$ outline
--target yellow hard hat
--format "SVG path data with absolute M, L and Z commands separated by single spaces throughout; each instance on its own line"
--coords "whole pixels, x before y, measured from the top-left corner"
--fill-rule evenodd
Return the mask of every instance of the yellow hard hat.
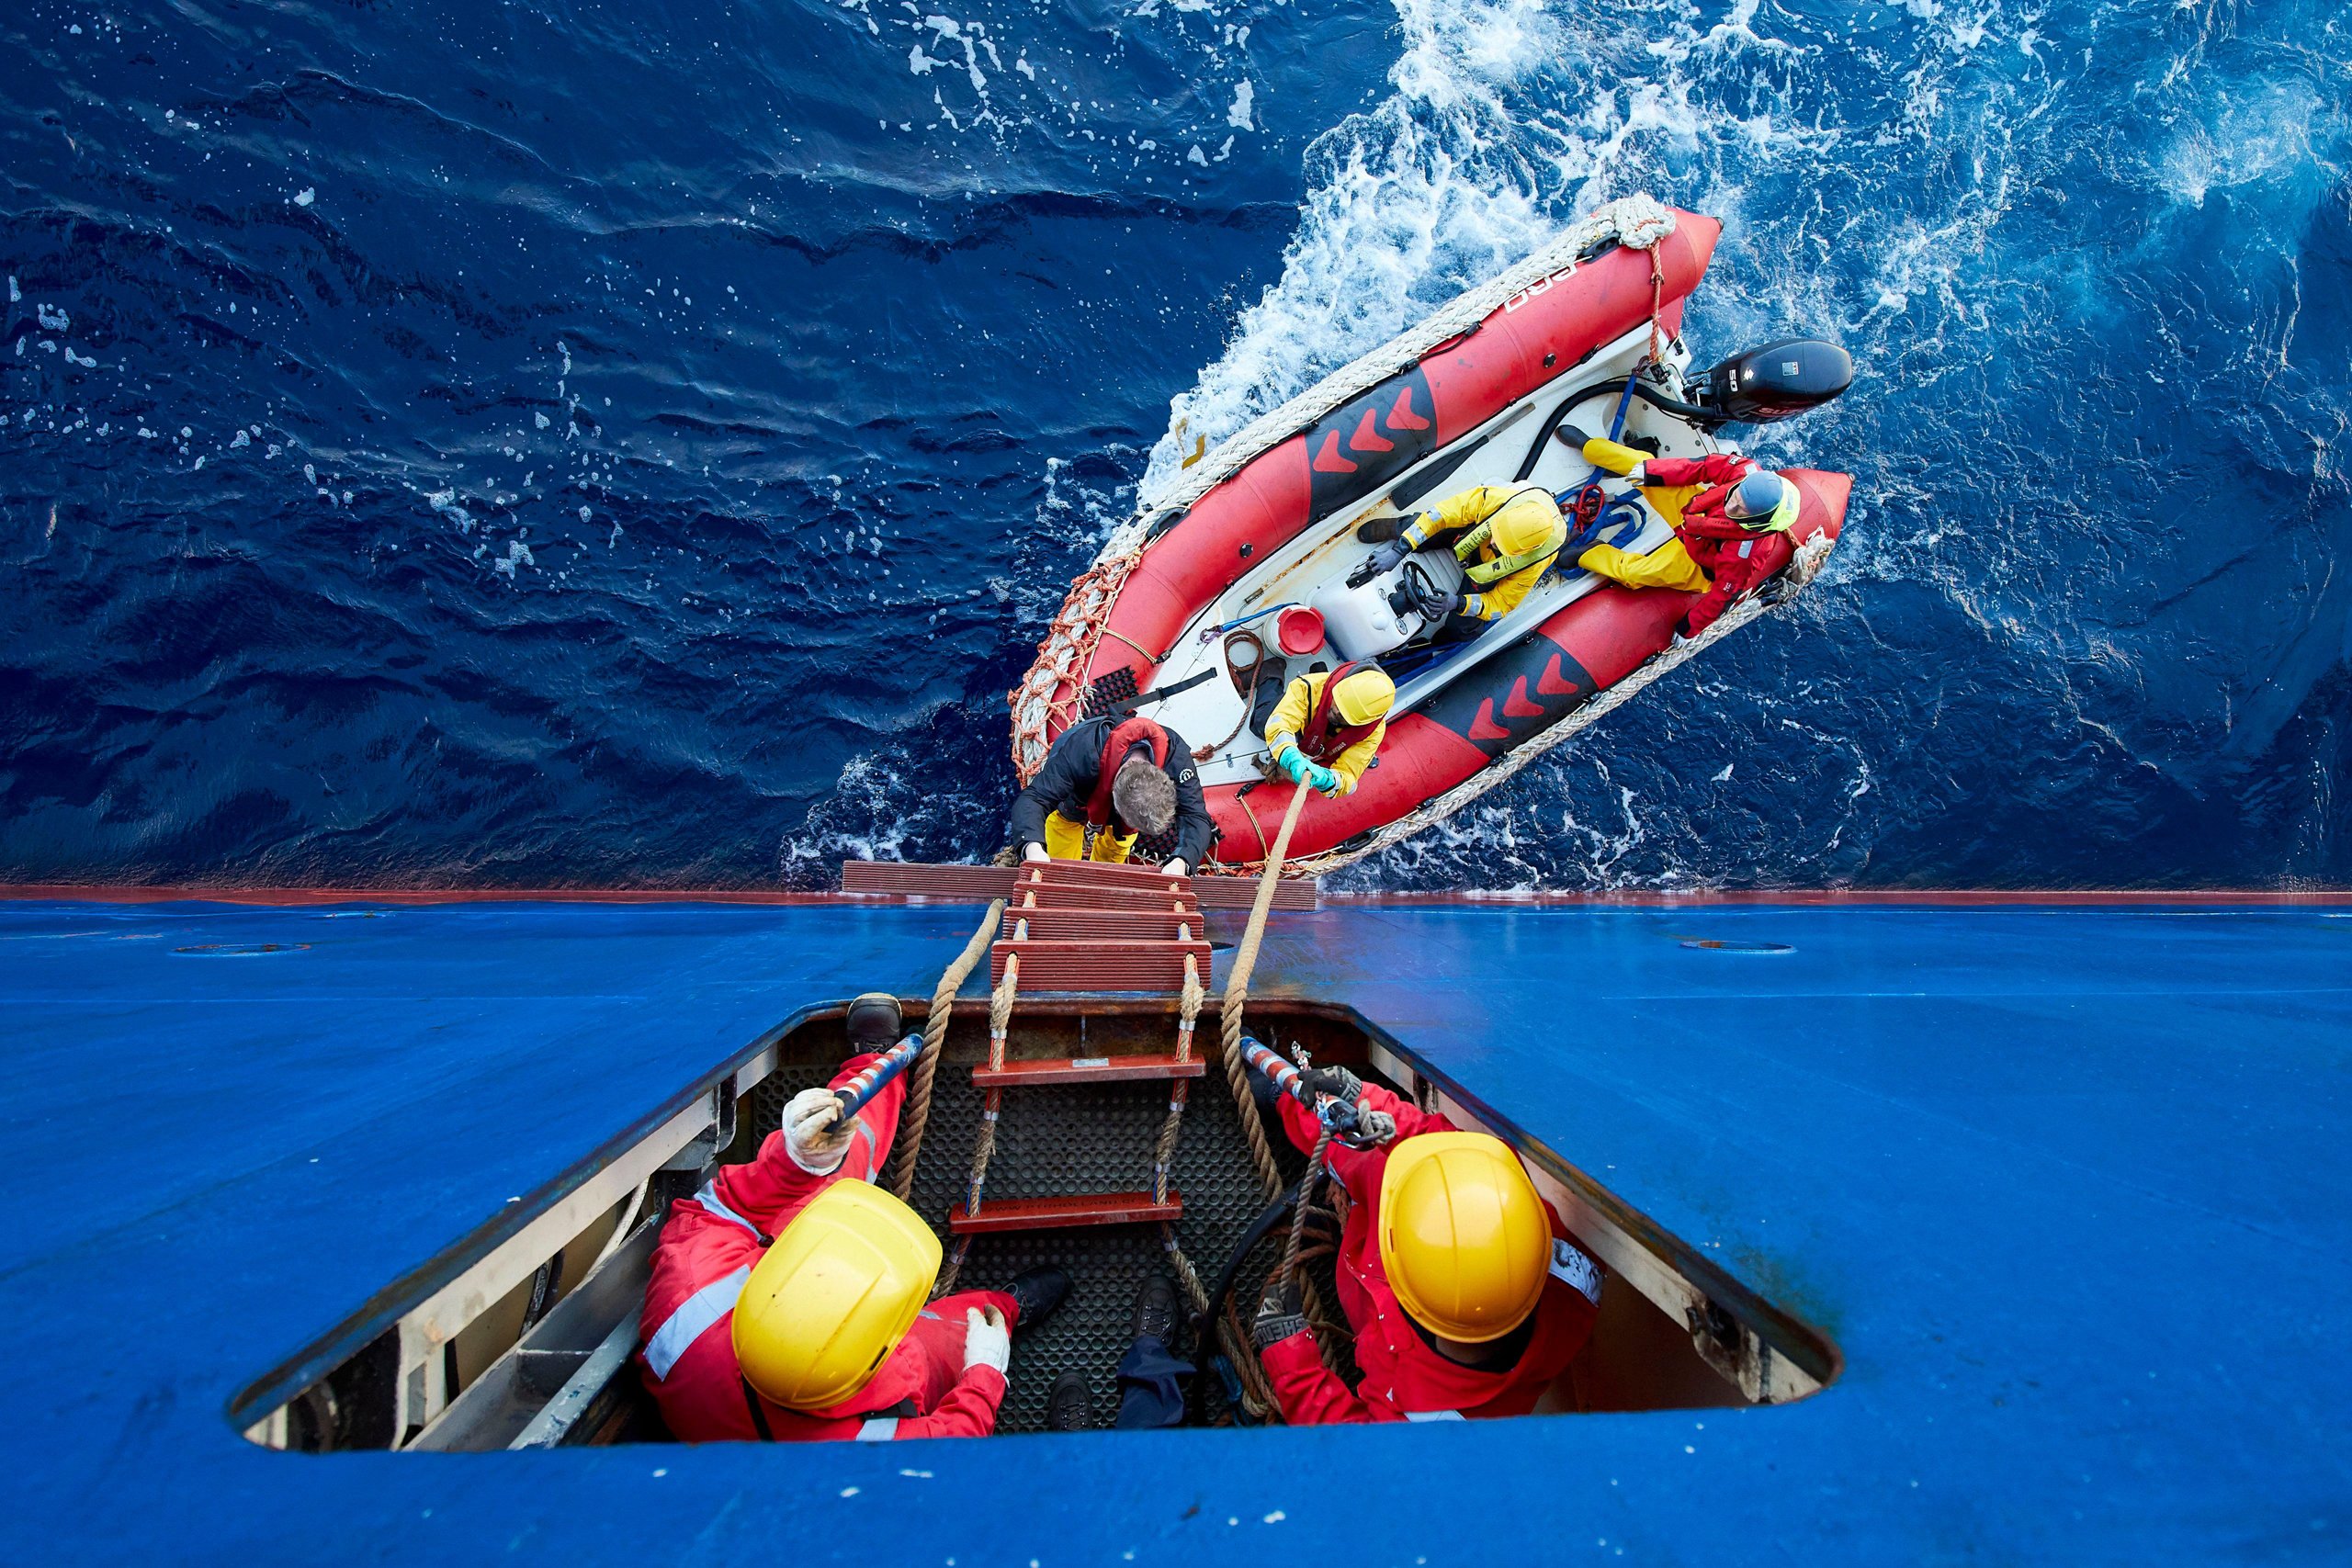
M 733 1311 L 732 1339 L 741 1374 L 759 1393 L 786 1408 L 812 1412 L 836 1404 L 865 1388 L 915 1321 L 937 1276 L 943 1251 L 937 1236 L 904 1201 L 864 1181 L 842 1180 L 824 1189 L 783 1231 L 752 1271 Z
M 1378 1214 L 1381 1261 L 1390 1285 L 1410 1317 L 1435 1334 L 1458 1342 L 1481 1343 L 1510 1334 L 1534 1311 L 1544 1290 L 1551 1257 L 1551 1232 L 1544 1205 L 1515 1154 L 1498 1139 L 1486 1134 L 1449 1132 L 1413 1136 L 1396 1145 L 1384 1174 Z
M 1351 726 L 1369 725 L 1385 717 L 1392 707 L 1396 692 L 1392 679 L 1378 667 L 1366 667 L 1351 671 L 1340 680 L 1332 694 L 1334 710 L 1342 721 Z
M 1557 548 L 1566 539 L 1566 529 L 1556 502 L 1547 494 L 1536 492 L 1513 500 L 1498 511 L 1492 519 L 1490 538 L 1502 557 L 1515 557 L 1549 547 Z

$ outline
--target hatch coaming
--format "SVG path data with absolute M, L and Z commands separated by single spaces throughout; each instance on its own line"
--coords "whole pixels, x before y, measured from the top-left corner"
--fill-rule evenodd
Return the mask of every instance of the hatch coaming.
M 239 1397 L 231 1416 L 252 1440 L 277 1449 L 489 1450 L 664 1438 L 631 1363 L 645 1276 L 667 1202 L 696 1190 L 719 1164 L 751 1159 L 793 1092 L 828 1078 L 839 1062 L 841 1006 L 808 1010 L 693 1091 L 649 1128 L 523 1201 L 530 1216 L 492 1239 L 478 1230 Z M 1251 1003 L 1252 1031 L 1377 1080 L 1464 1126 L 1490 1131 L 1518 1149 L 1538 1188 L 1607 1273 L 1594 1339 L 1538 1405 L 1538 1414 L 1787 1403 L 1818 1391 L 1837 1371 L 1835 1346 L 1674 1237 L 1346 1008 L 1283 1000 Z M 1070 1305 L 1018 1347 L 1001 1432 L 1037 1429 L 1053 1377 L 1075 1368 L 1094 1383 L 1098 1414 L 1116 1402 L 1110 1371 L 1125 1347 L 1129 1301 L 1145 1272 L 1165 1266 L 1158 1231 L 1145 1226 L 978 1237 L 963 1281 L 976 1284 L 1047 1260 L 1069 1268 L 1079 1283 Z M 1148 1164 L 1165 1100 L 1140 1084 L 1022 1089 L 999 1122 L 990 1196 L 1132 1188 Z M 1196 1268 L 1212 1276 L 1263 1203 L 1222 1072 L 1195 1080 L 1174 1180 L 1187 1205 L 1179 1234 Z M 935 1224 L 961 1194 L 980 1102 L 968 1068 L 986 1058 L 986 1003 L 956 1004 L 911 1200 Z M 1024 1002 L 1013 1057 L 1085 1057 L 1165 1053 L 1174 1024 L 1170 1000 L 1042 997 Z M 519 1317 L 513 1302 L 550 1277 L 557 1286 Z M 1208 1390 L 1205 1409 L 1223 1419 L 1222 1392 Z M 1291 1176 L 1304 1162 L 1278 1138 Z

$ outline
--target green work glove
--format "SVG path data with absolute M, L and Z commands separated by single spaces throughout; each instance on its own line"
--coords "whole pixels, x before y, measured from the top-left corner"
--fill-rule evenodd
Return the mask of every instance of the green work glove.
M 1335 771 L 1322 765 L 1310 762 L 1306 766 L 1306 775 L 1303 782 L 1328 797 L 1335 797 L 1341 792 L 1341 780 Z
M 1310 771 L 1315 765 L 1308 761 L 1295 744 L 1286 745 L 1276 754 L 1275 761 L 1295 784 L 1305 784 L 1310 782 Z

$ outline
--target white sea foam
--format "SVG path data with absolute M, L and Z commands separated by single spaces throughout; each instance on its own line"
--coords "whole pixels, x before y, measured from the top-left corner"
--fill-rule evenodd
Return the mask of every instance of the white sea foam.
M 1622 177 L 1632 144 L 1690 144 L 1701 129 L 1688 90 L 1670 75 L 1691 51 L 1713 46 L 1712 38 L 1684 37 L 1671 58 L 1648 55 L 1623 24 L 1567 19 L 1532 0 L 1397 0 L 1405 47 L 1390 74 L 1391 96 L 1319 137 L 1306 155 L 1312 184 L 1279 280 L 1239 317 L 1225 354 L 1171 407 L 1170 433 L 1156 446 L 1141 491 L 1147 501 L 1168 485 L 1200 436 L 1213 443 L 1530 251 L 1570 216 L 1641 183 Z M 1668 79 L 1608 85 L 1608 77 L 1577 67 L 1605 50 L 1668 73 Z M 1245 124 L 1246 96 L 1236 103 L 1232 123 Z

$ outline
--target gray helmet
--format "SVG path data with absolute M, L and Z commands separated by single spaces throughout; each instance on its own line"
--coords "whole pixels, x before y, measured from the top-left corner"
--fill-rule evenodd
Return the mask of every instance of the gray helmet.
M 1775 514 L 1794 497 L 1793 487 L 1779 474 L 1760 468 L 1740 480 L 1724 502 L 1724 513 L 1752 532 L 1772 532 Z

